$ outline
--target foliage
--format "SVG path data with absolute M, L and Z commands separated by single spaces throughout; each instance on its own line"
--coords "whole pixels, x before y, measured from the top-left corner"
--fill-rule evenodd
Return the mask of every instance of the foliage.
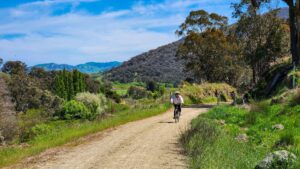
M 69 72 L 65 70 L 59 72 L 58 73 L 55 78 L 54 89 L 55 93 L 62 98 L 66 100 L 70 100 L 78 93 L 86 91 L 86 85 L 84 79 L 84 75 L 78 71 L 76 70 Z
M 300 144 L 299 136 L 300 130 L 297 119 L 300 118 L 299 114 L 300 110 L 299 106 L 291 107 L 288 103 L 282 104 L 276 104 L 270 105 L 269 101 L 258 102 L 250 111 L 243 108 L 222 105 L 209 110 L 207 114 L 201 115 L 193 121 L 192 128 L 188 132 L 190 136 L 184 139 L 184 146 L 188 152 L 196 151 L 197 145 L 201 147 L 206 140 L 199 136 L 202 135 L 205 130 L 198 129 L 193 129 L 194 123 L 202 123 L 202 125 L 212 125 L 219 129 L 221 134 L 214 141 L 210 141 L 198 152 L 193 154 L 189 154 L 191 157 L 191 164 L 192 168 L 197 168 L 201 165 L 201 168 L 220 168 L 227 166 L 229 166 L 224 168 L 252 168 L 270 152 L 278 150 L 285 149 L 299 156 L 300 152 L 299 146 Z M 249 138 L 248 143 L 238 142 L 234 139 L 237 135 L 245 133 Z M 275 130 L 272 126 L 276 124 L 282 124 L 285 128 L 282 130 Z M 224 120 L 225 124 L 221 126 L 214 122 Z M 300 163 L 296 162 L 292 168 L 299 168 Z M 194 148 L 188 146 L 192 144 Z M 220 163 L 215 161 L 223 161 Z
M 42 124 L 38 124 L 31 128 L 31 131 L 32 133 L 35 137 L 41 135 L 45 135 L 51 132 L 51 129 L 52 131 L 54 127 L 46 124 L 44 123 L 40 123 Z
M 272 63 L 276 62 L 280 58 L 287 55 L 289 51 L 289 40 L 288 36 L 290 31 L 284 29 L 284 22 L 277 17 L 276 10 L 263 15 L 260 15 L 255 12 L 251 11 L 244 15 L 241 15 L 236 27 L 235 33 L 239 41 L 242 46 L 243 55 L 246 62 L 251 67 L 252 71 L 253 78 L 253 82 L 256 83 L 265 72 L 270 69 Z
M 56 76 L 56 72 L 53 71 L 49 72 L 48 72 L 43 69 L 34 67 L 35 68 L 31 68 L 31 69 L 28 75 L 30 75 L 29 76 L 35 85 L 39 87 L 40 89 L 45 90 L 53 91 L 54 79 L 55 81 L 54 77 Z
M 5 73 L 12 74 L 10 75 L 17 74 L 22 74 L 26 73 L 27 68 L 26 64 L 20 61 L 9 61 L 5 63 L 2 68 L 2 71 Z
M 88 118 L 90 119 L 94 119 L 99 115 L 103 113 L 106 108 L 107 101 L 104 95 L 102 94 L 94 94 L 87 92 L 83 93 L 79 93 L 75 96 L 75 100 L 79 102 L 81 102 L 88 108 L 91 113 L 91 116 Z
M 45 111 L 41 109 L 30 109 L 25 112 L 27 113 L 22 113 L 18 114 L 18 124 L 19 134 L 18 132 L 20 142 L 25 142 L 33 138 L 36 135 L 33 132 L 32 128 L 37 125 L 47 121 L 48 119 L 49 121 L 49 117 Z
M 4 137 L 4 140 L 6 143 L 10 143 L 15 137 L 17 133 L 18 128 L 17 124 L 15 108 L 15 104 L 12 101 L 12 99 L 10 95 L 8 86 L 6 81 L 10 81 L 10 77 L 0 72 L 0 137 Z
M 196 169 L 201 168 L 205 169 L 216 168 L 254 168 L 254 167 L 261 157 L 262 159 L 265 152 L 264 148 L 255 148 L 251 146 L 251 144 L 238 142 L 223 130 L 221 126 L 212 119 L 204 118 L 200 116 L 192 121 L 191 127 L 186 133 L 182 135 L 181 140 L 184 147 L 190 157 L 190 168 Z
M 84 103 L 73 100 L 67 102 L 63 105 L 62 112 L 61 116 L 65 119 L 69 120 L 72 119 L 90 119 L 92 117 L 92 113 L 90 111 L 85 105 Z
M 115 102 L 120 103 L 121 101 L 121 99 L 120 94 L 119 94 L 115 91 L 113 89 L 112 83 L 106 80 L 102 80 L 100 81 L 101 83 L 100 88 L 100 92 L 105 94 L 106 97 L 114 100 Z
M 221 84 L 215 83 L 209 83 L 199 84 L 201 85 L 185 83 L 180 88 L 181 93 L 184 97 L 187 103 L 190 102 L 194 104 L 204 103 L 215 102 L 217 101 L 215 94 L 216 91 L 220 92 L 221 94 L 222 101 L 227 101 L 231 100 L 230 93 L 231 92 L 236 90 L 235 88 L 227 84 L 219 83 Z
M 11 94 L 13 98 L 16 103 L 16 110 L 25 112 L 28 109 L 34 108 L 37 109 L 42 108 L 46 108 L 49 112 L 49 114 L 52 114 L 59 108 L 61 101 L 58 97 L 54 95 L 49 91 L 45 90 L 41 90 L 34 82 L 30 77 L 25 74 L 17 74 L 12 76 L 10 84 L 10 88 Z
M 289 9 L 289 20 L 290 38 L 292 61 L 293 62 L 297 65 L 299 64 L 300 58 L 300 27 L 299 4 L 300 6 L 299 1 L 289 0 L 281 0 L 284 2 L 288 5 Z M 233 14 L 237 17 L 246 15 L 250 13 L 256 13 L 259 8 L 263 8 L 271 2 L 273 1 L 269 0 L 240 0 L 240 3 L 234 3 L 233 6 L 235 9 L 235 13 Z
M 192 72 L 197 81 L 220 82 L 226 82 L 232 85 L 238 86 L 239 81 L 245 72 L 245 68 L 238 44 L 234 36 L 226 32 L 227 28 L 227 18 L 213 13 L 210 14 L 203 10 L 192 11 L 180 28 L 177 32 L 178 35 L 185 36 L 184 42 L 179 48 L 177 54 L 178 56 L 186 61 L 186 69 Z
M 156 82 L 152 81 L 148 81 L 146 84 L 146 88 L 148 91 L 155 92 L 153 91 L 157 90 L 158 87 L 157 86 Z
M 132 97 L 134 99 L 138 99 L 147 98 L 149 95 L 150 94 L 145 88 L 136 86 L 131 86 L 128 90 L 128 96 Z

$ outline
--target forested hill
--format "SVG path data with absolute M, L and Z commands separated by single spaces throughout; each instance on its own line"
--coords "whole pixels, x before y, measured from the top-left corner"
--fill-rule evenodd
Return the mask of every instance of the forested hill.
M 76 69 L 80 71 L 81 72 L 90 74 L 93 73 L 97 73 L 109 70 L 122 64 L 120 63 L 122 62 L 113 61 L 115 62 L 90 62 L 83 64 L 81 64 L 74 66 L 66 64 L 59 64 L 51 63 L 41 64 L 33 66 L 33 67 L 37 67 L 42 68 L 48 71 L 57 70 L 61 70 L 65 69 L 68 70 L 72 70 Z
M 146 81 L 151 80 L 165 82 L 178 82 L 185 79 L 187 77 L 187 73 L 184 70 L 184 62 L 177 59 L 176 54 L 178 47 L 184 40 L 180 40 L 175 42 L 162 46 L 139 55 L 123 63 L 121 66 L 114 68 L 106 73 L 106 77 L 112 81 L 127 82 L 131 82 L 137 80 Z

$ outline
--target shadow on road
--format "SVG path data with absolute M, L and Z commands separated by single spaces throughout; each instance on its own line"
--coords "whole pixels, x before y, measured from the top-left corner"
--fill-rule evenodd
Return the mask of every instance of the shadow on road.
M 164 123 L 168 124 L 175 123 L 174 121 L 161 121 L 158 123 Z

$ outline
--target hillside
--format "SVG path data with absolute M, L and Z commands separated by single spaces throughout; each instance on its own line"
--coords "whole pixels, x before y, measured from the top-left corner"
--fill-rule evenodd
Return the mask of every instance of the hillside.
M 106 77 L 110 80 L 114 81 L 125 82 L 125 83 L 130 82 L 137 80 L 147 81 L 148 80 L 153 80 L 163 82 L 178 82 L 182 80 L 186 79 L 187 75 L 184 70 L 184 65 L 183 61 L 176 59 L 176 53 L 177 49 L 182 40 L 181 40 L 156 48 L 158 49 L 151 50 L 134 57 L 128 61 L 124 62 L 121 66 L 114 68 L 106 73 Z
M 122 63 L 120 62 L 115 61 L 113 62 L 99 62 L 101 63 L 93 62 L 89 62 L 84 64 L 80 64 L 75 66 L 66 64 L 57 64 L 53 63 L 39 64 L 32 67 L 37 67 L 42 68 L 48 71 L 57 70 L 61 70 L 65 69 L 68 70 L 72 70 L 76 69 L 84 73 L 88 73 L 89 74 L 93 73 L 97 73 L 105 71 L 118 66 Z

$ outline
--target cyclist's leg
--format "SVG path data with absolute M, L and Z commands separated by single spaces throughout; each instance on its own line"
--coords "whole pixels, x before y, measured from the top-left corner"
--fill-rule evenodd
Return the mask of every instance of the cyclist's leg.
M 175 120 L 175 115 L 176 105 L 174 103 L 174 106 L 173 117 Z

